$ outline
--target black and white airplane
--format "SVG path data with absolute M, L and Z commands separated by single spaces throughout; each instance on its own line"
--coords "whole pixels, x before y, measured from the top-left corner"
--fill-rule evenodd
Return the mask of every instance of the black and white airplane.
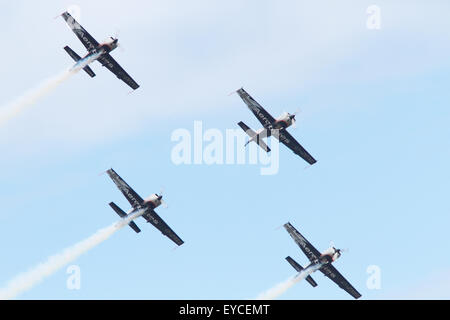
M 262 139 L 273 135 L 274 136 L 285 145 L 311 165 L 317 161 L 296 141 L 287 130 L 288 127 L 295 123 L 295 114 L 284 113 L 277 119 L 274 118 L 257 102 L 242 88 L 236 91 L 263 126 L 263 128 L 255 132 L 244 123 L 242 121 L 237 124 L 251 137 L 247 143 L 247 144 L 254 141 L 266 152 L 270 152 L 270 149 Z
M 156 213 L 154 209 L 163 203 L 162 195 L 154 194 L 144 200 L 112 169 L 106 171 L 115 184 L 132 206 L 132 209 L 126 213 L 113 202 L 109 203 L 111 207 L 122 219 L 141 210 L 143 211 L 142 217 L 162 232 L 162 234 L 166 236 L 179 246 L 185 242 L 178 237 L 178 236 Z M 137 234 L 141 231 L 133 221 L 129 221 L 129 225 Z
M 332 264 L 335 261 L 341 256 L 341 249 L 334 248 L 333 246 L 321 253 L 293 227 L 290 223 L 286 223 L 284 226 L 287 231 L 311 262 L 306 268 L 304 268 L 289 256 L 285 258 L 297 272 L 305 272 L 309 275 L 305 278 L 314 288 L 318 285 L 309 274 L 315 271 L 319 270 L 326 276 L 336 283 L 340 287 L 356 299 L 360 298 L 361 294 L 340 274 Z
M 112 57 L 110 54 L 111 51 L 118 47 L 118 39 L 111 37 L 103 43 L 99 43 L 75 20 L 68 12 L 64 12 L 62 16 L 73 31 L 89 52 L 83 59 L 68 46 L 64 47 L 65 51 L 77 62 L 81 60 L 89 59 L 91 56 L 95 60 L 99 61 L 104 67 L 106 67 L 120 79 L 123 81 L 134 90 L 140 87 Z M 82 69 L 91 77 L 95 77 L 95 74 L 88 65 Z

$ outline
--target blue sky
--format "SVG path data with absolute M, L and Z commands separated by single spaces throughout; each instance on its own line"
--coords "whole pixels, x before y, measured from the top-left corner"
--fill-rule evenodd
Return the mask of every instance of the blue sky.
M 449 298 L 450 274 L 447 233 L 450 205 L 448 198 L 450 147 L 449 74 L 450 24 L 446 16 L 450 6 L 445 0 L 426 4 L 420 1 L 324 1 L 319 4 L 288 0 L 282 5 L 270 1 L 185 2 L 174 1 L 139 1 L 95 1 L 33 3 L 17 1 L 8 5 L 0 15 L 6 26 L 0 32 L 4 45 L 0 100 L 2 105 L 73 63 L 62 48 L 67 44 L 82 56 L 85 49 L 57 15 L 74 3 L 82 9 L 80 22 L 99 42 L 118 31 L 122 48 L 112 54 L 142 87 L 134 93 L 97 63 L 92 65 L 96 79 L 80 72 L 0 129 L 0 203 L 0 240 L 1 246 L 0 287 L 17 274 L 117 220 L 117 215 L 106 205 L 111 201 L 128 210 L 128 204 L 103 171 L 112 166 L 143 198 L 163 188 L 169 208 L 156 210 L 186 243 L 173 251 L 174 245 L 141 218 L 136 221 L 143 231 L 138 235 L 127 228 L 73 262 L 81 267 L 81 290 L 67 290 L 65 267 L 23 295 L 22 299 L 250 299 L 296 273 L 284 259 L 288 254 L 303 265 L 308 261 L 281 226 L 288 220 L 321 251 L 326 249 L 332 239 L 337 247 L 350 248 L 335 265 L 366 299 Z M 262 177 L 256 165 L 174 165 L 171 160 L 171 133 L 180 127 L 192 130 L 195 119 L 203 121 L 203 128 L 233 129 L 241 119 L 255 129 L 259 125 L 239 97 L 228 93 L 242 86 L 274 116 L 300 108 L 297 129 L 289 130 L 319 162 L 310 168 L 288 149 L 281 148 L 279 174 Z M 345 299 L 352 298 L 319 273 L 313 275 L 320 286 L 313 288 L 306 283 L 299 283 L 281 297 L 287 299 Z M 374 3 L 381 8 L 381 30 L 366 29 L 366 8 Z M 381 270 L 381 290 L 368 290 L 366 267 L 377 264 Z

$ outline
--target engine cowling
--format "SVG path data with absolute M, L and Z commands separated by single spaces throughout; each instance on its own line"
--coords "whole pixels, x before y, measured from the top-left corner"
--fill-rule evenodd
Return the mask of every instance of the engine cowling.
M 162 203 L 162 195 L 159 195 L 155 193 L 155 194 L 150 195 L 149 197 L 145 199 L 144 203 L 150 205 L 152 208 L 153 209 L 161 205 Z

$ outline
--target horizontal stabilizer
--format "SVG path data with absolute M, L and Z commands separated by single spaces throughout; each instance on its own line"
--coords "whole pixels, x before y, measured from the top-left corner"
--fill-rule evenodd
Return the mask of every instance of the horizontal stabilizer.
M 68 46 L 65 46 L 64 49 L 72 58 L 75 62 L 79 62 L 77 61 L 81 60 L 81 57 L 76 53 Z
M 134 221 L 132 221 L 127 224 L 137 233 L 141 232 L 141 231 L 137 225 L 136 225 Z
M 238 124 L 244 132 L 246 132 L 247 135 L 249 135 L 250 139 L 247 143 L 254 141 L 265 151 L 268 152 L 272 151 L 271 150 L 259 135 L 260 134 L 258 134 L 241 121 Z
M 127 214 L 114 203 L 112 202 L 109 204 L 114 211 L 122 218 L 128 217 L 127 216 Z M 137 233 L 138 233 L 141 231 L 138 226 L 133 222 L 135 221 L 131 221 L 127 224 Z
M 81 58 L 78 54 L 73 51 L 69 46 L 65 46 L 64 49 L 72 58 L 75 62 L 77 62 L 82 59 Z M 86 66 L 82 69 L 91 77 L 93 77 L 97 76 L 95 74 L 89 66 Z
M 87 66 L 82 69 L 92 78 L 96 76 L 96 75 L 89 66 Z
M 294 260 L 289 256 L 285 258 L 297 272 L 300 272 L 305 269 Z M 314 287 L 318 286 L 316 285 L 318 284 L 314 281 L 312 277 L 308 275 L 306 278 L 306 281 L 312 285 Z
M 244 132 L 245 132 L 251 137 L 255 136 L 256 134 L 256 132 L 255 132 L 249 127 L 244 123 L 242 121 L 238 123 L 238 124 Z

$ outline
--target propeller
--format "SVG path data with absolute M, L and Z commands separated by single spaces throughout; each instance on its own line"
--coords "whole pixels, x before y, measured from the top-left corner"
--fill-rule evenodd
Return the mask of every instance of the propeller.
M 292 122 L 292 126 L 294 130 L 295 129 L 297 128 L 296 121 L 297 123 L 296 116 L 301 110 L 298 108 L 293 114 L 289 114 L 289 116 Z
M 112 38 L 117 39 L 118 39 L 118 38 L 120 34 L 120 30 L 118 29 L 117 28 Z
M 161 202 L 162 207 L 166 209 L 168 208 L 168 204 L 161 198 L 163 198 L 164 188 L 162 187 L 160 191 L 160 192 L 159 196 L 157 193 L 158 199 L 158 200 L 162 201 Z
M 330 247 L 331 247 L 335 250 L 335 254 L 336 253 L 340 256 L 343 254 L 341 253 L 348 252 L 349 252 L 349 249 L 347 248 L 343 249 L 335 248 L 334 243 L 330 242 Z
M 292 124 L 292 128 L 295 129 L 297 128 L 296 122 L 297 122 L 295 118 L 295 114 L 290 116 L 291 118 Z
M 342 253 L 350 251 L 347 249 L 336 249 L 336 253 L 338 253 L 339 257 L 342 256 Z
M 126 51 L 125 50 L 125 47 L 121 44 L 123 43 L 119 43 L 118 40 L 120 34 L 120 30 L 118 29 L 117 29 L 113 36 L 110 37 L 111 39 L 115 41 L 117 46 L 120 50 L 122 52 Z
M 168 208 L 168 204 L 163 200 L 161 198 L 160 202 L 161 200 L 161 204 L 164 209 L 167 209 Z

